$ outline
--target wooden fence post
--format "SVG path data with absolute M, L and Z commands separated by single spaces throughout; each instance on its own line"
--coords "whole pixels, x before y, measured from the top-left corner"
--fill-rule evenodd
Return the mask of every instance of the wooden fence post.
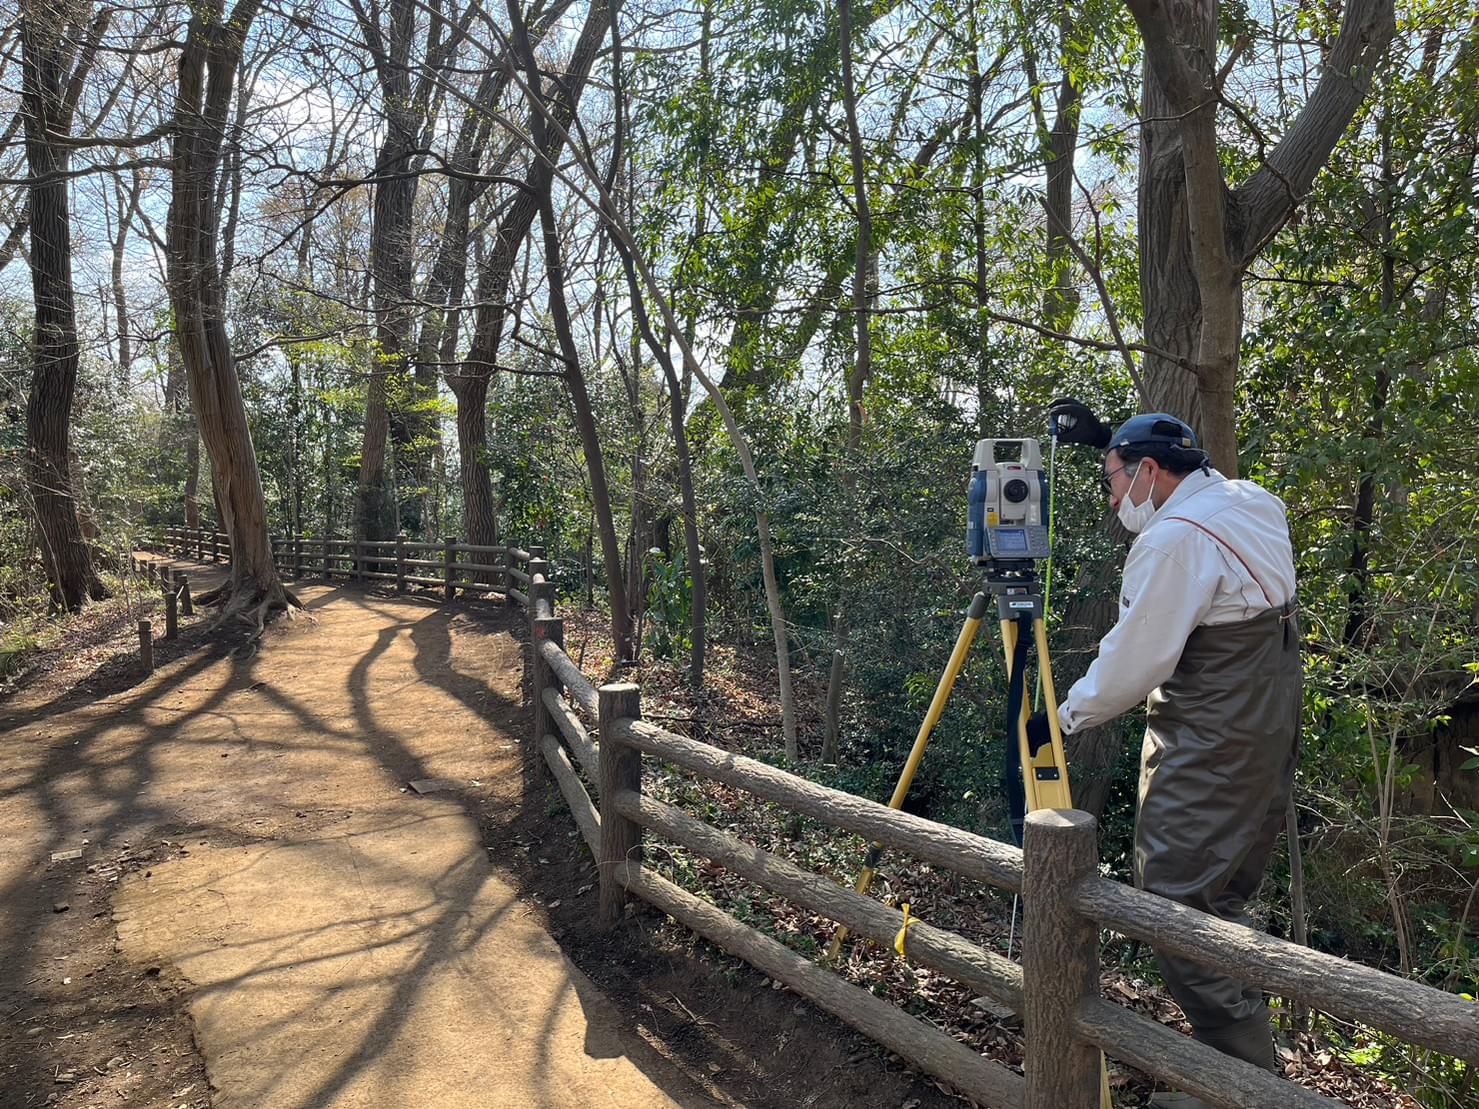
M 1073 911 L 1070 897 L 1077 884 L 1098 874 L 1096 821 L 1090 814 L 1076 810 L 1040 810 L 1027 814 L 1024 832 L 1023 929 L 1025 1109 L 1058 1109 L 1099 1105 L 1101 1052 L 1077 1037 L 1075 1013 L 1081 1000 L 1099 993 L 1098 925 Z
M 326 532 L 322 542 L 322 573 L 325 580 L 332 581 L 330 558 L 331 552 L 331 535 Z
M 541 647 L 544 641 L 551 641 L 564 648 L 563 620 L 551 617 L 533 618 L 531 609 L 530 629 L 531 657 L 531 689 L 533 709 L 533 737 L 536 748 L 546 734 L 559 734 L 551 725 L 548 710 L 543 701 L 543 690 L 551 687 L 560 688 L 560 684 L 542 656 Z
M 455 560 L 455 549 L 458 541 L 455 536 L 445 536 L 444 541 L 444 601 L 449 602 L 454 599 L 455 590 L 453 585 L 454 575 L 452 564 Z
M 195 557 L 197 561 L 203 561 L 204 557 L 204 534 L 202 529 L 197 528 L 195 531 Z
M 138 621 L 138 631 L 140 647 L 140 657 L 145 675 L 153 673 L 154 669 L 152 645 L 152 623 L 150 619 L 145 618 Z
M 215 563 L 219 561 L 219 533 L 213 530 L 211 534 L 211 562 Z
M 302 563 L 303 545 L 303 538 L 301 533 L 294 533 L 292 537 L 293 547 L 293 575 L 295 580 L 300 580 L 303 575 Z
M 396 581 L 396 594 L 404 594 L 406 590 L 405 571 L 405 559 L 406 555 L 405 544 L 408 536 L 403 531 L 397 533 L 395 537 Z
M 164 638 L 169 641 L 178 637 L 178 594 L 167 581 L 163 586 L 163 594 L 165 605 L 165 629 Z
M 541 563 L 531 560 L 529 564 L 530 568 L 530 582 L 527 594 L 530 618 L 533 619 L 540 611 L 540 599 L 548 602 L 550 616 L 554 613 L 555 590 L 554 583 L 548 579 L 547 563 Z M 535 581 L 536 566 L 541 568 L 540 572 L 544 574 L 544 581 Z
M 599 863 L 599 923 L 607 928 L 618 922 L 627 899 L 626 891 L 616 880 L 616 868 L 628 861 L 641 861 L 641 826 L 616 811 L 614 800 L 619 791 L 641 791 L 641 754 L 636 749 L 617 743 L 612 736 L 612 727 L 619 718 L 640 718 L 640 690 L 633 683 L 612 683 L 598 689 L 599 743 L 598 751 L 601 828 Z
M 178 583 L 181 613 L 186 616 L 193 616 L 193 603 L 191 595 L 188 575 L 181 574 L 178 578 Z
M 513 545 L 512 540 L 506 540 L 506 546 L 499 565 L 499 570 L 505 595 L 503 600 L 507 606 L 516 606 L 517 602 L 510 591 L 515 587 L 515 582 L 510 571 L 514 567 Z

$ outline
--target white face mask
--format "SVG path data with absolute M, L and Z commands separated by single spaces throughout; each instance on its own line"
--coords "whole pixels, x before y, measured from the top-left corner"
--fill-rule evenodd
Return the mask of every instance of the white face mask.
M 1154 481 L 1143 502 L 1138 505 L 1132 503 L 1130 494 L 1143 462 L 1137 466 L 1125 496 L 1121 499 L 1117 511 L 1118 520 L 1129 532 L 1137 534 L 1145 528 L 1157 511 L 1153 498 Z

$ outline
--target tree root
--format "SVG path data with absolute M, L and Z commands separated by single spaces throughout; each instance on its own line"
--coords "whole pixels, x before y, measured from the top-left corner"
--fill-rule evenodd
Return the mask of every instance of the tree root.
M 252 629 L 248 639 L 236 650 L 247 653 L 255 648 L 273 614 L 281 612 L 291 617 L 296 610 L 302 610 L 306 607 L 297 595 L 275 580 L 268 587 L 253 581 L 232 582 L 209 591 L 199 599 L 204 603 L 220 604 L 220 610 L 211 625 L 211 630 L 217 630 L 229 622 L 239 620 Z

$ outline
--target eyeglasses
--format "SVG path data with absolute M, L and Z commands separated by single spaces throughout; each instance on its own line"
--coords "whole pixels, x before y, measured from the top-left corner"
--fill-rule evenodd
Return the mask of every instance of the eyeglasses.
M 1122 473 L 1137 463 L 1127 463 L 1115 469 L 1101 474 L 1101 486 L 1104 492 L 1108 493 L 1112 491 L 1111 480 L 1116 475 Z

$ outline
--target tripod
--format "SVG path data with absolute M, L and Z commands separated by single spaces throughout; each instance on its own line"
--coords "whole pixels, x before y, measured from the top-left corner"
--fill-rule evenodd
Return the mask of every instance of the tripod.
M 1073 805 L 1047 640 L 1043 595 L 1038 587 L 1036 567 L 1032 560 L 992 560 L 986 564 L 986 589 L 974 595 L 962 627 L 888 805 L 900 810 L 926 749 L 987 612 L 990 596 L 996 598 L 1003 654 L 1008 678 L 1007 720 L 1016 735 L 1008 743 L 1007 771 L 1003 777 L 1008 791 L 1014 840 L 1021 846 L 1026 812 L 1042 809 L 1069 809 Z M 1027 735 L 1028 707 L 1025 691 L 1029 643 L 1035 646 L 1050 740 L 1034 750 Z M 867 894 L 882 855 L 882 844 L 871 843 L 854 889 Z M 843 925 L 836 932 L 826 955 L 828 960 L 838 957 L 849 932 Z M 1112 1107 L 1107 1072 L 1101 1057 L 1101 1109 Z

